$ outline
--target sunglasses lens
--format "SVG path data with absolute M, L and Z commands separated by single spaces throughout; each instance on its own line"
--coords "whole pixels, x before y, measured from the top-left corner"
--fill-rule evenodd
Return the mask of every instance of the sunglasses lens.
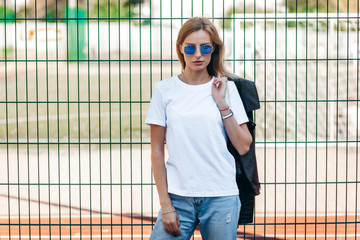
M 196 47 L 192 45 L 188 45 L 184 47 L 184 51 L 187 55 L 191 55 L 194 54 L 194 53 L 196 49 Z
M 212 51 L 212 46 L 210 45 L 202 45 L 200 49 L 201 49 L 202 54 L 207 55 L 209 55 Z

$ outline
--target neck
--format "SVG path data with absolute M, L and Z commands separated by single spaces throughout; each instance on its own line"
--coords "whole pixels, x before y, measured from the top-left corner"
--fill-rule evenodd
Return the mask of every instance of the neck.
M 184 81 L 188 84 L 193 85 L 197 85 L 202 84 L 208 82 L 211 78 L 206 69 L 203 71 L 198 72 L 196 71 L 192 71 L 186 68 L 185 69 L 182 73 L 183 81 Z

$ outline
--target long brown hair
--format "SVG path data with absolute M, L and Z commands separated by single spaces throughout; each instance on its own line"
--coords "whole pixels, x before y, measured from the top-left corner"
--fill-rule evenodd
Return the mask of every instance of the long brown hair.
M 184 60 L 184 57 L 180 50 L 182 44 L 187 36 L 196 31 L 203 30 L 209 33 L 214 48 L 209 65 L 207 66 L 207 70 L 210 75 L 215 77 L 230 76 L 232 75 L 225 69 L 223 61 L 224 61 L 225 46 L 220 38 L 218 33 L 213 23 L 207 18 L 194 17 L 187 20 L 182 26 L 179 32 L 176 44 L 176 48 L 178 57 L 183 69 L 185 69 L 186 64 Z

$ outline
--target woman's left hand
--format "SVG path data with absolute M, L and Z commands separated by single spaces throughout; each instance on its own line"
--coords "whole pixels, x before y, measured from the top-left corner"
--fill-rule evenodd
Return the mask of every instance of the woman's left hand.
M 225 100 L 225 96 L 227 87 L 228 80 L 227 77 L 223 77 L 219 78 L 215 78 L 215 79 L 212 86 L 212 95 L 219 109 L 223 109 L 227 107 L 227 104 Z

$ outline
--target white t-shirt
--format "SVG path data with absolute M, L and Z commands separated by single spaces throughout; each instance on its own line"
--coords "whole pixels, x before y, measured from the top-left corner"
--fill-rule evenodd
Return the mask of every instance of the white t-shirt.
M 168 192 L 181 196 L 194 197 L 208 197 L 238 195 L 238 190 L 235 178 L 236 171 L 234 157 L 227 151 L 227 137 L 224 125 L 222 121 L 220 112 L 212 96 L 212 84 L 214 78 L 207 83 L 199 85 L 189 85 L 180 80 L 177 76 L 173 76 L 156 84 L 153 93 L 147 117 L 145 123 L 166 127 L 166 141 L 169 157 L 166 163 L 168 188 Z M 226 100 L 234 114 L 235 119 L 239 125 L 248 121 L 241 99 L 234 83 L 229 80 Z

